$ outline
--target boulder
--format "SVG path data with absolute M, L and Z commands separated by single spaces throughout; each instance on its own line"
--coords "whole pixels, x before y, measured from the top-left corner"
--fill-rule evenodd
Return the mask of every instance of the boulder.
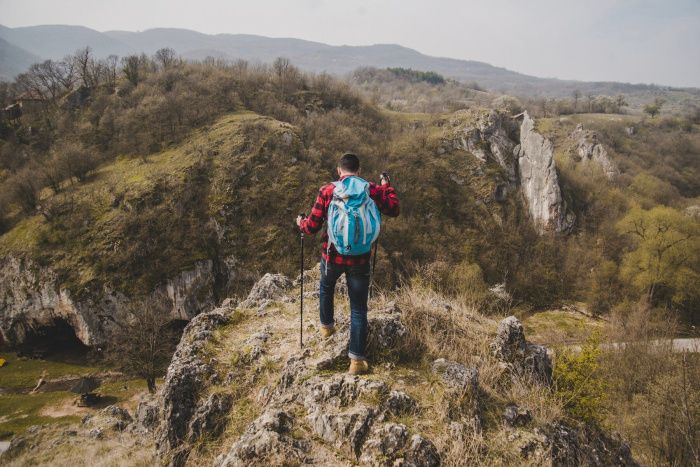
M 550 384 L 552 375 L 552 363 L 545 347 L 527 342 L 522 324 L 514 315 L 502 320 L 499 324 L 496 336 L 490 345 L 494 356 L 499 360 L 517 376 L 529 375 L 545 384 Z
M 265 300 L 278 300 L 284 298 L 288 289 L 292 287 L 292 281 L 284 275 L 267 273 L 254 285 L 246 299 L 239 305 L 244 308 L 250 308 L 258 306 Z

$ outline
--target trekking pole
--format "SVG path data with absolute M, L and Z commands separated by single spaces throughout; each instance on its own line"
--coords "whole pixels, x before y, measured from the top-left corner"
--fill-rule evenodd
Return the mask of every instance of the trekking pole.
M 303 229 L 300 233 L 300 253 L 301 258 L 300 265 L 300 325 L 299 331 L 300 335 L 300 349 L 303 349 L 303 310 L 304 288 L 304 234 Z M 306 214 L 300 214 L 301 218 L 306 218 Z
M 374 244 L 374 256 L 372 260 L 370 280 L 370 288 L 369 295 L 371 299 L 374 295 L 374 290 L 375 288 L 374 283 L 375 271 L 377 256 L 378 248 L 378 244 L 379 236 Z M 384 179 L 388 183 L 390 182 L 390 178 L 388 172 L 382 172 L 380 175 L 380 179 L 383 183 Z
M 374 256 L 372 262 L 371 270 L 370 285 L 370 298 L 374 298 L 374 288 L 375 290 L 374 282 L 376 262 L 377 258 L 378 246 L 378 237 L 374 245 Z

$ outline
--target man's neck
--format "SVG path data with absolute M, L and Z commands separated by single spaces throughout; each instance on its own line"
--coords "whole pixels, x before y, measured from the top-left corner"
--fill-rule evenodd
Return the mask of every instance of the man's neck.
M 340 174 L 340 178 L 351 176 L 358 176 L 358 173 L 351 173 L 343 172 Z

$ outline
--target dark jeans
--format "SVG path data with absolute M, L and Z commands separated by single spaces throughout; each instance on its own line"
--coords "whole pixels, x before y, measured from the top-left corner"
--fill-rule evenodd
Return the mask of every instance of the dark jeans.
M 330 263 L 326 264 L 322 259 L 321 264 L 320 295 L 320 317 L 321 325 L 325 327 L 334 327 L 334 294 L 336 282 L 341 275 L 345 272 L 347 282 L 351 313 L 351 319 L 349 349 L 349 357 L 353 359 L 365 360 L 365 350 L 368 328 L 367 321 L 368 297 L 370 278 L 370 267 L 369 263 L 363 265 L 351 266 L 339 265 Z

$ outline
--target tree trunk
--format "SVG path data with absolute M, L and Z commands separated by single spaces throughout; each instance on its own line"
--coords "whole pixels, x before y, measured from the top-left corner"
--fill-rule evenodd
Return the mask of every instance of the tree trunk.
M 156 383 L 155 378 L 151 377 L 150 378 L 146 378 L 146 380 L 148 388 L 149 393 L 154 394 L 156 391 Z

